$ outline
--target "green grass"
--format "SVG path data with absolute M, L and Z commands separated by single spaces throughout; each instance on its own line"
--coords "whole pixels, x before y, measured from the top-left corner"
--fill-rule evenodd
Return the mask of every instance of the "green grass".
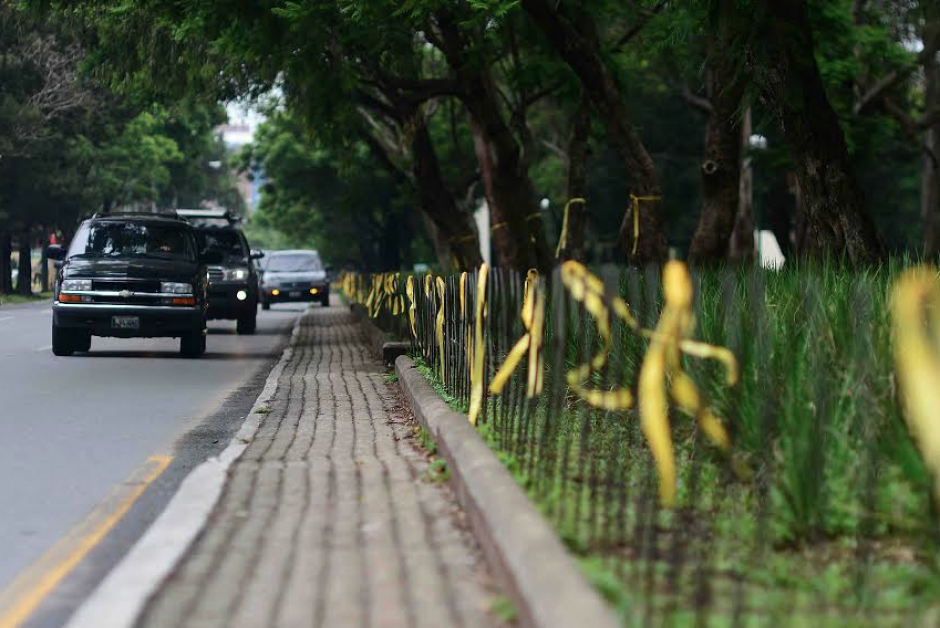
M 17 304 L 32 303 L 50 300 L 53 296 L 52 292 L 44 292 L 26 296 L 17 294 L 5 295 L 0 295 L 0 305 L 11 304 Z

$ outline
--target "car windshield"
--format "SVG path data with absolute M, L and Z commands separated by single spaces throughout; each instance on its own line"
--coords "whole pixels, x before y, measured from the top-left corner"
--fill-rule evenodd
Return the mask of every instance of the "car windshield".
M 195 252 L 193 239 L 186 228 L 178 225 L 135 222 L 106 221 L 85 224 L 80 229 L 73 240 L 69 250 L 69 257 L 79 256 L 90 257 L 150 257 L 160 259 L 176 259 L 195 260 Z
M 247 255 L 241 239 L 238 234 L 234 229 L 197 229 L 197 234 L 200 246 L 202 250 L 213 250 L 221 253 L 228 258 L 237 258 L 240 260 L 244 259 Z
M 286 254 L 282 255 L 271 255 L 264 269 L 269 272 L 294 272 L 317 271 L 323 270 L 319 257 L 315 255 L 305 254 Z

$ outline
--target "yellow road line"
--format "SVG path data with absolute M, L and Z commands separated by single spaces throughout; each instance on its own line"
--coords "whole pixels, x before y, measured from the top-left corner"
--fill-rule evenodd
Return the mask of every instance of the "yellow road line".
M 162 474 L 173 460 L 172 456 L 157 455 L 151 457 L 124 482 L 116 487 L 86 519 L 72 529 L 19 576 L 0 595 L 0 628 L 15 628 L 22 624 L 61 582 L 105 537 L 131 508 L 150 484 Z

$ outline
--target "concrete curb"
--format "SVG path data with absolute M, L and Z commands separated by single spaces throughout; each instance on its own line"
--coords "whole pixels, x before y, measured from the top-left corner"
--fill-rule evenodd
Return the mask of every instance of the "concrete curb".
M 256 411 L 268 403 L 276 391 L 279 377 L 292 356 L 304 313 L 296 321 L 289 341 L 279 361 L 269 374 L 264 387 L 240 429 L 219 456 L 210 458 L 190 472 L 164 510 L 125 556 L 111 571 L 69 619 L 66 628 L 130 628 L 135 625 L 147 602 L 177 565 L 205 526 L 221 495 L 231 466 L 244 452 L 255 436 L 264 417 Z
M 615 613 L 588 582 L 555 533 L 464 415 L 451 410 L 407 356 L 396 359 L 395 367 L 406 399 L 420 424 L 429 432 L 448 464 L 458 500 L 467 514 L 474 533 L 498 579 L 513 599 L 524 625 L 542 628 L 569 628 L 573 626 L 589 626 L 593 628 L 619 628 L 621 624 Z

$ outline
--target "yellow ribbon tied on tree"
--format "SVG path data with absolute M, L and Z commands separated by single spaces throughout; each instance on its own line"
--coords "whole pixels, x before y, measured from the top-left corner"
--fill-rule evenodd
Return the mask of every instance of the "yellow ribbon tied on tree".
M 486 297 L 487 293 L 488 267 L 485 263 L 480 266 L 477 282 L 473 349 L 470 356 L 471 364 L 470 374 L 471 382 L 471 391 L 468 417 L 471 424 L 475 425 L 482 409 L 484 394 L 483 380 L 485 359 L 484 328 L 484 321 L 487 309 Z
M 569 226 L 569 218 L 571 206 L 574 204 L 579 204 L 586 205 L 586 199 L 579 197 L 569 199 L 564 208 L 562 228 L 555 254 L 556 259 L 560 257 L 561 253 L 567 246 Z
M 642 201 L 652 202 L 662 200 L 661 196 L 655 195 L 639 196 L 632 194 L 630 194 L 632 209 L 634 232 L 634 241 L 631 256 L 636 255 L 640 233 L 640 223 L 639 219 L 640 203 Z
M 526 332 L 512 348 L 491 382 L 489 389 L 494 394 L 500 393 L 523 358 L 528 354 L 529 359 L 528 364 L 527 397 L 531 399 L 541 393 L 542 387 L 543 356 L 541 352 L 543 337 L 545 302 L 544 294 L 540 287 L 539 273 L 532 269 L 528 271 L 525 283 L 523 305 L 521 316 Z
M 676 468 L 668 414 L 667 383 L 669 396 L 681 411 L 696 420 L 703 433 L 721 450 L 727 452 L 730 448 L 730 438 L 721 421 L 704 402 L 693 380 L 682 370 L 681 357 L 683 342 L 694 329 L 692 306 L 693 292 L 692 281 L 685 264 L 677 261 L 667 262 L 663 272 L 664 307 L 660 318 L 643 361 L 639 378 L 639 407 L 642 430 L 651 450 L 659 472 L 660 499 L 664 505 L 671 506 L 675 503 L 676 481 Z M 737 362 L 728 350 L 699 343 L 690 343 L 695 356 L 720 359 L 727 368 L 728 384 L 735 384 L 738 376 Z
M 933 478 L 935 500 L 940 504 L 940 416 L 936 413 L 940 407 L 940 360 L 937 355 L 940 350 L 940 288 L 936 271 L 923 267 L 907 270 L 895 284 L 892 293 L 891 307 L 896 370 L 906 422 L 923 459 Z

